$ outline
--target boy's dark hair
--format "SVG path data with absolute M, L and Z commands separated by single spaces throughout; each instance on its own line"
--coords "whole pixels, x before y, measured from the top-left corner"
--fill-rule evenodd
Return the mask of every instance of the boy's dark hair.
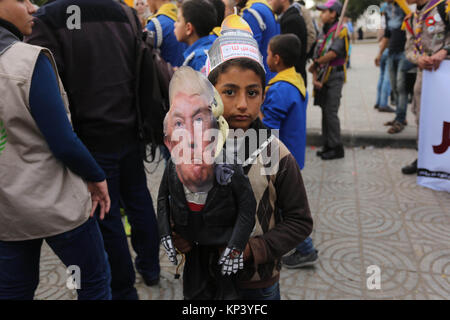
M 186 23 L 191 23 L 194 27 L 196 33 L 200 38 L 209 35 L 212 30 L 216 25 L 217 17 L 216 11 L 213 5 L 209 1 L 205 0 L 188 0 L 184 1 L 181 8 L 183 17 Z
M 213 70 L 211 72 L 208 77 L 209 81 L 215 86 L 217 83 L 220 74 L 226 72 L 229 68 L 233 67 L 237 67 L 243 70 L 252 70 L 256 75 L 260 77 L 261 81 L 262 89 L 264 92 L 265 88 L 265 84 L 266 80 L 264 68 L 257 62 L 248 58 L 235 58 L 237 59 L 232 59 L 225 62 L 218 66 Z
M 269 45 L 270 50 L 272 53 L 272 55 L 279 55 L 284 65 L 289 68 L 295 65 L 298 59 L 301 54 L 301 48 L 302 44 L 297 35 L 291 33 L 289 34 L 284 34 L 275 36 L 270 40 Z
M 215 8 L 217 16 L 217 21 L 215 26 L 216 26 L 220 27 L 224 19 L 225 11 L 225 5 L 223 1 L 221 0 L 209 0 L 210 2 Z

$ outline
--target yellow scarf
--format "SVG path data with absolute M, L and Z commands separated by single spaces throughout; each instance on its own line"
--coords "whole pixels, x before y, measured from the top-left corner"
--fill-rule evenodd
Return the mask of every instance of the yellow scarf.
M 150 20 L 159 16 L 160 15 L 164 15 L 175 21 L 177 21 L 177 7 L 175 4 L 171 3 L 165 3 L 167 4 L 163 4 L 159 9 L 156 14 L 152 15 L 148 20 Z
M 404 12 L 407 16 L 408 15 L 412 13 L 407 3 L 406 4 L 406 0 L 395 0 L 395 1 Z
M 218 38 L 221 34 L 220 35 L 221 31 L 221 27 L 214 27 L 210 34 L 212 35 L 216 35 Z
M 306 97 L 306 89 L 303 78 L 300 74 L 296 72 L 295 67 L 291 67 L 280 72 L 273 78 L 269 81 L 268 85 L 266 88 L 266 93 L 270 87 L 271 86 L 275 83 L 280 81 L 284 81 L 289 83 L 296 87 L 304 98 Z
M 256 3 L 260 3 L 265 5 L 273 11 L 272 8 L 269 3 L 265 0 L 251 0 L 247 1 L 246 5 L 241 11 L 241 15 L 245 9 L 249 9 L 252 5 Z

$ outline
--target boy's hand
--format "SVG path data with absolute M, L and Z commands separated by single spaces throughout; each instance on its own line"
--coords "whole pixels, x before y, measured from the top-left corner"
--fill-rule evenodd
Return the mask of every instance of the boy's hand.
M 447 52 L 444 48 L 433 55 L 431 57 L 433 63 L 433 67 L 435 71 L 436 70 L 439 69 L 440 65 L 442 62 L 447 56 Z
M 316 79 L 313 83 L 315 89 L 317 90 L 321 90 L 323 86 L 321 82 L 320 81 L 316 81 Z
M 108 192 L 108 188 L 106 180 L 101 181 L 103 182 L 87 182 L 88 189 L 91 194 L 92 205 L 92 209 L 90 215 L 92 218 L 98 205 L 100 205 L 100 220 L 103 220 L 106 213 L 108 213 L 110 209 L 110 198 Z
M 249 244 L 247 244 L 244 250 L 243 257 L 244 262 L 250 260 L 251 260 L 252 256 L 252 252 L 250 247 Z
M 426 56 L 420 56 L 418 59 L 418 64 L 419 68 L 423 70 L 427 70 L 432 71 L 434 66 L 434 65 L 432 57 Z
M 174 232 L 172 232 L 172 239 L 175 247 L 182 253 L 187 253 L 192 250 L 192 244 L 187 240 L 186 240 L 176 233 Z

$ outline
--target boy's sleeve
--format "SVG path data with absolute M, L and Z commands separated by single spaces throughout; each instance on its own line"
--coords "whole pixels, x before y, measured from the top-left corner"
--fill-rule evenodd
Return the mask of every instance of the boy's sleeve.
M 169 189 L 169 172 L 170 162 L 168 162 L 165 169 L 161 182 L 158 194 L 157 203 L 157 218 L 158 222 L 159 234 L 160 238 L 164 237 L 171 234 L 170 217 L 170 207 L 169 196 L 170 198 Z
M 248 10 L 245 10 L 242 16 L 242 17 L 249 25 L 253 33 L 253 37 L 257 42 L 260 49 L 262 46 L 262 39 L 263 41 L 262 31 L 257 20 L 256 19 Z
M 264 115 L 263 122 L 266 126 L 272 129 L 281 129 L 281 124 L 287 116 L 291 105 L 287 98 L 289 97 L 289 90 L 287 90 L 281 86 L 273 86 L 267 91 L 266 97 L 262 106 L 261 110 Z
M 283 220 L 277 223 L 275 227 L 262 235 L 250 239 L 249 243 L 252 251 L 255 264 L 263 264 L 278 259 L 294 248 L 311 234 L 313 227 L 313 222 L 301 173 L 295 158 L 290 153 L 280 160 L 280 165 L 275 182 L 275 186 L 277 197 L 276 204 Z
M 238 215 L 237 220 L 233 229 L 232 235 L 228 245 L 230 248 L 235 247 L 243 252 L 253 229 L 255 224 L 256 206 L 256 200 L 249 180 L 245 175 L 241 166 L 236 165 L 233 169 L 235 171 L 232 178 L 232 184 L 233 194 L 236 198 L 236 202 L 238 205 Z

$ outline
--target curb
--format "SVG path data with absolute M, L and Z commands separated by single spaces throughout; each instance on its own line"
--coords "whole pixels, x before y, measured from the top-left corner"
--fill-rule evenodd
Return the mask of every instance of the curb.
M 409 135 L 405 136 L 391 135 L 374 131 L 353 131 L 343 130 L 341 133 L 342 140 L 345 147 L 360 147 L 371 146 L 379 148 L 389 147 L 394 148 L 405 148 L 416 149 L 416 136 Z M 321 130 L 316 128 L 307 129 L 307 135 L 306 144 L 309 146 L 322 146 Z

